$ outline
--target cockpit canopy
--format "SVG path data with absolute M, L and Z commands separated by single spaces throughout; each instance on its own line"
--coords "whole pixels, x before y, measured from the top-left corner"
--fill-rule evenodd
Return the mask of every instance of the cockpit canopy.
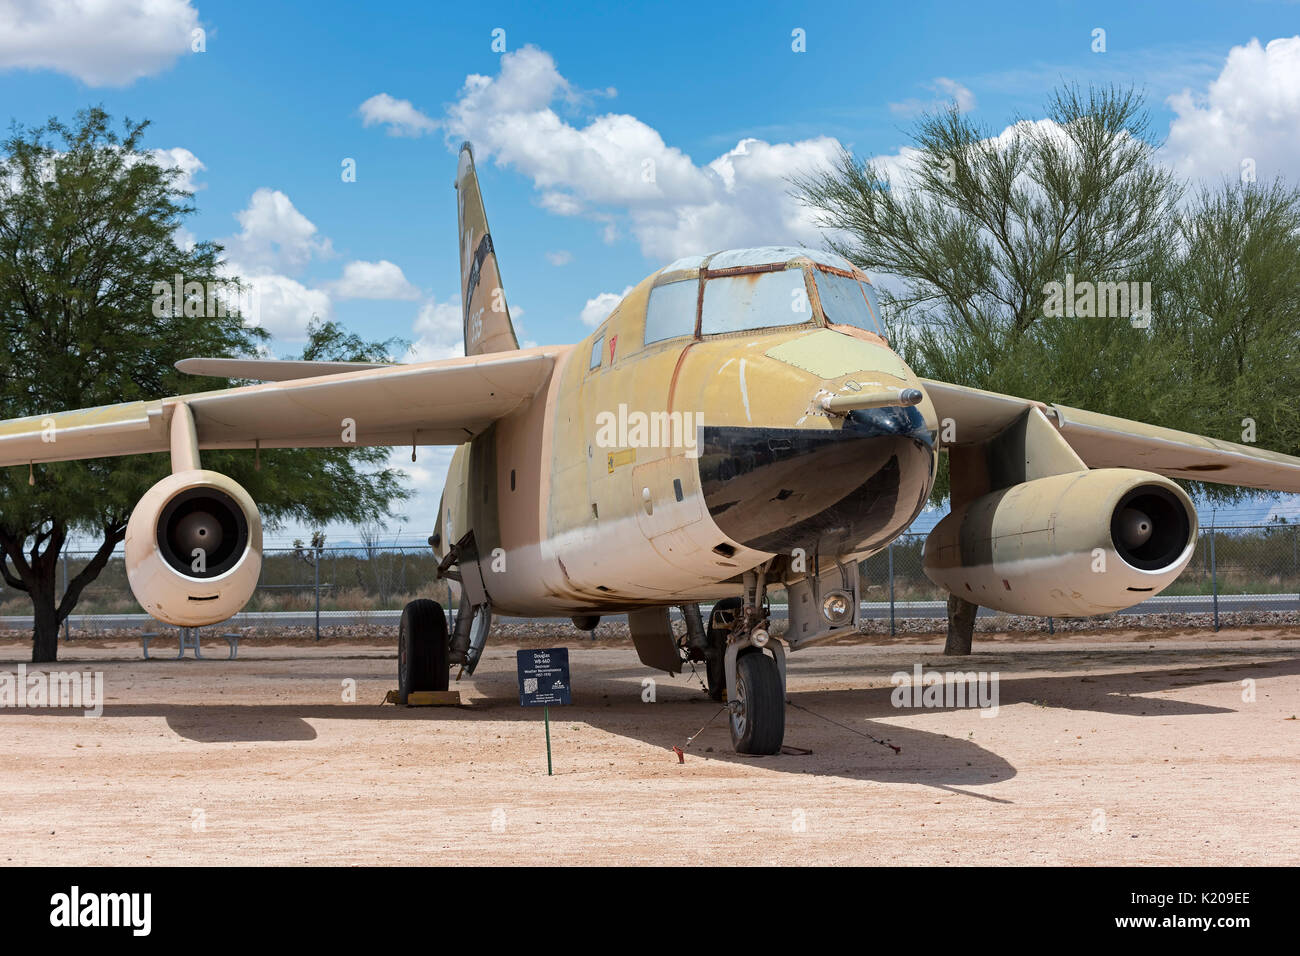
M 867 277 L 842 257 L 832 253 L 794 247 L 774 246 L 725 251 L 709 256 L 686 257 L 669 264 L 655 278 L 648 297 L 644 339 L 645 345 L 677 337 L 718 335 L 752 330 L 824 324 L 849 325 L 883 336 L 876 294 Z

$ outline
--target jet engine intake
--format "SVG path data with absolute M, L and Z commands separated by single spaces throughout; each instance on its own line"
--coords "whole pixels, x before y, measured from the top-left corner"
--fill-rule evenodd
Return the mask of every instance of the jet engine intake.
M 240 611 L 255 591 L 262 563 L 262 524 L 257 507 L 246 491 L 235 481 L 217 472 L 194 469 L 171 474 L 152 487 L 141 499 L 129 519 L 125 542 L 127 576 L 134 595 L 146 612 L 167 623 L 184 627 L 197 627 L 220 623 Z
M 1173 481 L 1149 472 L 1120 468 L 1105 468 L 1039 478 L 985 495 L 954 510 L 937 524 L 924 545 L 924 569 L 930 580 L 972 603 L 1015 614 L 1069 617 L 1103 614 L 1127 608 L 1159 593 L 1178 576 L 1191 558 L 1196 540 L 1198 518 L 1187 494 Z

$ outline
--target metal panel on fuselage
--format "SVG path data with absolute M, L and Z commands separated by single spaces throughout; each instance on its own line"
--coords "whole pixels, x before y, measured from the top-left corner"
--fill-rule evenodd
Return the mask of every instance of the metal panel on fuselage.
M 694 421 L 687 426 L 670 399 L 678 365 L 691 340 L 681 338 L 644 346 L 644 310 L 651 283 L 649 279 L 633 290 L 587 342 L 575 349 L 575 359 L 560 372 L 559 402 L 565 413 L 556 418 L 551 454 L 552 484 L 546 549 L 562 567 L 572 597 L 598 607 L 664 603 L 691 595 L 706 597 L 735 592 L 736 587 L 717 583 L 742 571 L 744 565 L 708 551 L 725 542 L 702 509 L 697 462 L 686 453 L 696 440 Z M 630 441 L 618 433 L 631 417 L 656 415 L 660 424 L 677 411 L 677 430 L 653 443 Z M 675 535 L 682 527 L 698 524 L 707 543 L 704 552 Z M 590 349 L 596 339 L 603 339 L 601 367 L 587 368 Z

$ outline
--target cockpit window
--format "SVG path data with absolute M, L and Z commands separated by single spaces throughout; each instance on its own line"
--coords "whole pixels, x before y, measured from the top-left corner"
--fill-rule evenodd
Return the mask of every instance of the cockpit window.
M 875 318 L 877 325 L 881 327 L 883 333 L 883 317 L 880 308 L 877 293 L 873 284 L 869 282 L 863 284 L 865 293 L 874 318 Z
M 798 267 L 782 270 L 713 277 L 707 279 L 704 291 L 701 327 L 702 335 L 793 325 L 811 321 L 813 317 L 803 271 Z
M 814 272 L 823 312 L 828 323 L 855 326 L 877 334 L 884 334 L 879 322 L 879 312 L 874 289 L 855 278 L 828 272 L 819 269 Z
M 589 364 L 589 370 L 594 370 L 602 365 L 603 349 L 605 339 L 602 334 L 593 344 Z
M 656 286 L 650 290 L 646 311 L 644 344 L 648 344 L 676 337 L 694 335 L 698 297 L 698 279 L 690 279 Z

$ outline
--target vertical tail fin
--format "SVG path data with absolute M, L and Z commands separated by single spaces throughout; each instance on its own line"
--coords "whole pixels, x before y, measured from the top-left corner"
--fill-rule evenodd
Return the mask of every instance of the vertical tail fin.
M 461 284 L 465 350 L 467 356 L 519 349 L 519 344 L 511 322 L 474 165 L 471 144 L 467 142 L 461 146 L 456 181 L 460 246 Z

